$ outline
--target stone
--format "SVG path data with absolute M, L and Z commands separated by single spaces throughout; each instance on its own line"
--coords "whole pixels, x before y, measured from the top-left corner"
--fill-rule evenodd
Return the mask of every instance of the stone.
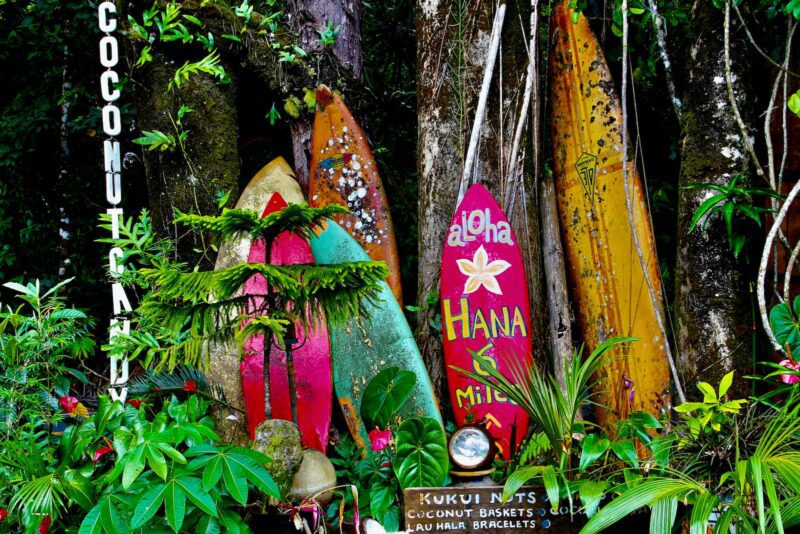
M 269 419 L 260 424 L 255 430 L 255 439 L 251 447 L 255 450 L 269 457 L 273 461 L 266 466 L 268 471 L 277 484 L 282 496 L 287 495 L 292 485 L 293 478 L 299 467 L 303 456 L 300 433 L 296 425 L 289 421 L 277 419 Z
M 294 476 L 293 483 L 288 497 L 292 500 L 302 500 L 313 496 L 320 504 L 327 505 L 333 497 L 333 491 L 324 491 L 335 487 L 337 482 L 335 468 L 329 459 L 317 449 L 305 449 L 303 454 L 299 469 Z

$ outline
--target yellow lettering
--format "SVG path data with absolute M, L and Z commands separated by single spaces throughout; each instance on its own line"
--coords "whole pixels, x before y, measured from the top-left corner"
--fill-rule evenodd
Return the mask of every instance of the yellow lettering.
M 466 389 L 462 390 L 460 389 L 456 389 L 456 398 L 457 404 L 459 408 L 469 407 L 475 405 L 475 397 L 473 387 L 471 384 Z
M 503 307 L 502 312 L 503 316 L 501 320 L 495 310 L 490 310 L 490 316 L 492 333 L 493 337 L 498 337 L 498 330 L 505 336 L 510 336 L 510 324 L 509 311 L 507 307 Z
M 461 322 L 461 337 L 467 339 L 470 337 L 469 326 L 469 312 L 468 299 L 464 297 L 459 299 L 460 311 L 459 315 L 453 315 L 451 308 L 450 299 L 443 299 L 443 313 L 446 333 L 448 341 L 456 339 L 455 323 Z
M 492 336 L 489 330 L 489 327 L 484 316 L 482 311 L 479 309 L 477 309 L 475 315 L 473 327 L 473 333 L 472 337 L 477 337 L 477 330 L 483 330 L 484 336 L 487 340 L 494 336 Z
M 520 331 L 520 333 L 523 337 L 527 337 L 528 335 L 525 322 L 520 307 L 515 307 L 513 322 L 511 329 L 512 335 L 516 335 L 515 332 L 518 327 Z

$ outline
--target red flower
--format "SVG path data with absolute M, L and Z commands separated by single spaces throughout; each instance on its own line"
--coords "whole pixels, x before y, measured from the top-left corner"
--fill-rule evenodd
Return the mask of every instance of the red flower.
M 372 450 L 376 452 L 380 451 L 387 447 L 391 438 L 391 431 L 387 430 L 382 431 L 376 428 L 369 432 L 368 436 L 370 440 Z
M 0 521 L 2 521 L 8 516 L 9 512 L 5 509 L 0 508 Z
M 114 450 L 110 447 L 106 446 L 105 447 L 101 447 L 96 450 L 93 455 L 93 463 L 95 463 L 96 464 L 99 460 L 101 458 L 106 454 L 113 451 Z
M 791 370 L 796 371 L 800 371 L 800 362 L 796 362 L 790 359 L 786 359 L 779 362 L 779 365 Z M 787 384 L 792 384 L 796 383 L 800 381 L 800 377 L 796 374 L 783 374 L 779 376 L 781 381 Z
M 79 402 L 77 398 L 70 396 L 64 396 L 57 399 L 64 412 L 70 415 L 74 415 L 74 414 Z
M 140 409 L 142 402 L 142 400 L 138 399 L 130 399 L 125 402 L 130 405 L 136 409 Z
M 191 379 L 187 381 L 186 381 L 183 387 L 183 390 L 189 392 L 196 392 L 197 390 L 197 386 L 195 381 Z
M 42 521 L 41 522 L 37 530 L 40 534 L 48 534 L 49 528 L 51 524 L 51 520 L 49 515 L 46 515 Z

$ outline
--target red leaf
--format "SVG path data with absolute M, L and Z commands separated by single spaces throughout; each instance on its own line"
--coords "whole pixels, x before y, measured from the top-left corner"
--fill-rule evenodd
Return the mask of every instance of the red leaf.
M 0 508 L 0 521 L 2 521 L 8 516 L 9 512 L 5 509 Z
M 74 415 L 74 414 L 79 402 L 77 398 L 70 396 L 58 397 L 58 401 L 64 412 L 70 415 Z
M 140 409 L 142 402 L 142 400 L 138 399 L 130 399 L 125 402 L 130 405 L 136 409 Z
M 96 464 L 99 460 L 101 458 L 106 454 L 113 451 L 114 450 L 110 447 L 105 446 L 107 447 L 101 447 L 96 450 L 93 455 L 93 463 L 95 463 Z
M 187 381 L 186 381 L 183 387 L 184 392 L 185 391 L 192 392 L 196 392 L 197 390 L 197 386 L 195 381 L 191 379 Z

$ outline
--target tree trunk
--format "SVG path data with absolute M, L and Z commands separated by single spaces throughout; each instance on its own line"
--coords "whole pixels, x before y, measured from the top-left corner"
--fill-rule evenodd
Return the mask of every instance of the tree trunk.
M 719 213 L 709 217 L 704 227 L 700 225 L 691 232 L 686 231 L 699 205 L 713 193 L 709 190 L 685 189 L 686 185 L 701 182 L 727 184 L 734 175 L 748 174 L 748 158 L 742 135 L 733 114 L 727 90 L 724 55 L 723 11 L 715 8 L 708 2 L 697 3 L 689 19 L 690 40 L 686 59 L 686 87 L 681 125 L 681 168 L 679 180 L 678 243 L 676 273 L 677 363 L 687 394 L 697 394 L 693 384 L 700 380 L 716 384 L 723 375 L 734 369 L 740 378 L 751 370 L 751 300 L 745 268 L 729 249 L 724 221 Z M 748 95 L 749 66 L 745 60 L 748 45 L 732 30 L 731 54 L 731 76 L 737 98 Z M 748 394 L 746 380 L 736 380 L 731 395 L 742 397 Z M 738 101 L 740 111 L 750 107 Z
M 487 55 L 494 13 L 494 3 L 466 0 L 418 0 L 416 14 L 416 24 L 418 48 L 417 59 L 419 230 L 418 302 L 423 308 L 419 316 L 418 341 L 437 394 L 443 402 L 444 370 L 440 329 L 434 328 L 439 306 L 424 306 L 432 293 L 438 297 L 442 252 L 448 227 L 454 212 L 468 143 Z M 537 204 L 529 151 L 519 157 L 520 164 L 517 169 L 509 169 L 511 146 L 520 113 L 528 114 L 528 109 L 522 109 L 528 62 L 526 48 L 529 30 L 520 28 L 519 20 L 529 21 L 530 6 L 528 2 L 514 1 L 508 3 L 500 48 L 477 156 L 478 163 L 474 180 L 487 186 L 509 218 L 523 251 L 532 303 L 532 334 L 535 353 L 542 353 L 546 320 L 543 310 L 543 295 L 538 224 L 536 214 Z M 523 140 L 520 146 L 529 147 L 530 142 Z
M 289 26 L 270 38 L 266 34 L 263 15 L 255 12 L 247 23 L 228 6 L 221 3 L 181 2 L 182 12 L 196 16 L 203 24 L 203 32 L 213 34 L 225 71 L 231 76 L 231 84 L 222 84 L 207 74 L 193 74 L 178 88 L 166 89 L 176 70 L 188 57 L 193 62 L 207 53 L 197 43 L 181 45 L 157 43 L 155 57 L 143 72 L 137 101 L 139 109 L 139 129 L 160 131 L 179 137 L 174 122 L 181 104 L 195 110 L 183 118 L 184 128 L 188 133 L 185 151 L 144 151 L 144 158 L 153 217 L 160 229 L 175 239 L 182 233 L 172 225 L 173 209 L 209 214 L 217 212 L 216 195 L 218 191 L 231 191 L 231 205 L 251 176 L 250 167 L 260 168 L 277 155 L 294 155 L 294 167 L 303 190 L 307 192 L 312 109 L 300 108 L 295 117 L 281 103 L 291 98 L 296 102 L 302 101 L 306 89 L 314 89 L 322 80 L 347 96 L 359 93 L 362 62 L 360 29 L 361 7 L 359 0 L 288 0 L 282 20 Z M 217 346 L 210 349 L 209 380 L 222 387 L 228 404 L 243 408 L 238 348 L 231 346 Z M 217 407 L 214 414 L 217 432 L 226 442 L 247 443 L 247 430 L 241 412 Z M 183 261 L 200 259 L 194 249 L 203 249 L 203 243 L 178 241 L 177 258 Z M 300 46 L 309 55 L 294 62 L 281 62 L 273 44 L 291 52 L 294 46 Z M 325 28 L 329 21 L 338 30 L 332 46 L 323 45 L 316 30 Z M 282 119 L 272 126 L 264 115 L 273 103 L 282 115 Z M 266 140 L 265 148 L 256 147 L 250 162 L 243 154 L 242 150 L 259 140 Z M 240 41 L 222 38 L 222 34 L 235 35 Z

